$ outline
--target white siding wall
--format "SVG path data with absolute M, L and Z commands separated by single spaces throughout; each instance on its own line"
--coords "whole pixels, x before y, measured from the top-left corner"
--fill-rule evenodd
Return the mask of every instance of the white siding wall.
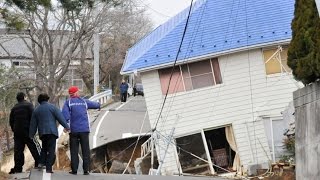
M 292 92 L 297 89 L 291 75 L 275 75 L 267 76 L 265 73 L 265 67 L 261 48 L 247 52 L 242 52 L 224 56 L 219 58 L 220 65 L 223 83 L 220 85 L 184 92 L 168 95 L 167 100 L 157 127 L 163 134 L 168 134 L 174 126 L 176 129 L 174 136 L 179 137 L 198 132 L 202 129 L 207 130 L 205 129 L 232 124 L 234 131 L 242 165 L 246 168 L 249 164 L 266 162 L 271 158 L 267 140 L 261 116 L 279 116 L 281 112 L 288 104 L 292 99 Z M 144 86 L 145 95 L 150 122 L 154 126 L 159 114 L 160 109 L 165 95 L 162 95 L 158 72 L 158 70 L 142 73 L 142 82 Z M 163 172 L 170 174 L 177 171 L 177 165 L 174 156 L 175 147 L 171 147 L 165 161 Z

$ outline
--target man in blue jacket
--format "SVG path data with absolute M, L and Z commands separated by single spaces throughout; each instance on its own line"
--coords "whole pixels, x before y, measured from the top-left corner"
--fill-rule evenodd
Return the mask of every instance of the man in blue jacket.
M 63 116 L 60 110 L 52 104 L 48 103 L 49 97 L 47 94 L 43 93 L 38 96 L 38 101 L 40 105 L 35 109 L 32 115 L 29 134 L 30 138 L 34 138 L 34 136 L 37 130 L 39 135 L 42 142 L 42 147 L 40 157 L 39 167 L 46 166 L 46 173 L 53 173 L 52 168 L 55 161 L 55 156 L 56 140 L 58 137 L 58 131 L 56 121 L 58 121 L 64 128 L 68 130 L 69 126 Z
M 65 118 L 70 125 L 70 132 L 69 136 L 70 140 L 71 164 L 71 171 L 68 173 L 76 175 L 78 167 L 79 161 L 78 152 L 79 154 L 79 144 L 80 142 L 82 152 L 83 162 L 83 167 L 84 175 L 89 175 L 90 161 L 90 151 L 89 142 L 90 124 L 87 109 L 100 109 L 100 105 L 99 103 L 80 98 L 78 93 L 79 89 L 75 86 L 71 86 L 69 89 L 70 98 L 65 102 L 63 107 L 62 112 Z
M 126 80 L 122 80 L 122 82 L 120 86 L 120 91 L 121 95 L 120 93 L 121 98 L 121 102 L 123 103 L 126 102 L 127 99 L 128 89 L 129 86 L 128 85 L 125 81 Z

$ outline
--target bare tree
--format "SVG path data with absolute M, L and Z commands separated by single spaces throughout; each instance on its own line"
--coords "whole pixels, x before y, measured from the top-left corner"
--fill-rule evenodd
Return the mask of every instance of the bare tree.
M 126 51 L 141 38 L 147 33 L 151 31 L 152 27 L 151 21 L 146 16 L 144 8 L 139 7 L 137 3 L 133 0 L 123 2 L 121 6 L 111 9 L 110 10 L 105 17 L 106 22 L 101 28 L 101 32 L 99 36 L 101 41 L 100 52 L 100 84 L 107 84 L 109 77 L 115 82 L 120 82 L 121 75 L 119 73 L 125 58 Z M 85 62 L 85 53 L 82 53 L 81 57 L 81 65 L 78 70 L 82 77 L 88 89 L 92 90 L 93 84 L 93 66 Z M 93 33 L 91 35 L 87 42 L 81 44 L 81 49 L 87 49 L 93 46 L 93 42 L 91 41 Z
M 24 1 L 18 0 L 7 0 L 8 4 L 8 8 L 2 8 L 1 12 L 2 16 L 6 21 L 7 25 L 23 31 L 23 33 L 18 33 L 24 44 L 32 54 L 32 59 L 34 63 L 33 69 L 35 74 L 34 84 L 38 93 L 41 92 L 47 92 L 51 98 L 51 102 L 56 103 L 63 92 L 62 84 L 64 75 L 67 73 L 69 67 L 72 62 L 76 64 L 92 57 L 90 53 L 89 45 L 93 33 L 97 33 L 103 31 L 103 25 L 108 23 L 107 17 L 109 10 L 121 5 L 122 1 L 104 1 L 102 2 L 86 0 L 70 1 L 60 1 L 53 3 L 49 0 Z
M 0 110 L 1 108 L 0 115 L 0 124 L 1 130 L 3 129 L 1 136 L 5 135 L 6 139 L 6 142 L 7 150 L 10 150 L 11 146 L 10 145 L 10 139 L 9 116 L 11 108 L 13 107 L 16 102 L 15 98 L 16 94 L 19 89 L 19 81 L 16 75 L 16 73 L 14 69 L 9 69 L 2 65 L 0 65 Z

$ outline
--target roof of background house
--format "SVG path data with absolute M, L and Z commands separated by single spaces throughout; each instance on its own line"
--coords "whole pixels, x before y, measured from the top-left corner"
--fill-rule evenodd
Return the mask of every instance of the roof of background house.
M 237 1 L 231 0 L 199 0 L 194 3 L 191 14 L 188 26 L 178 60 L 190 59 L 201 56 L 231 51 L 242 48 L 253 47 L 273 42 L 282 41 L 290 41 L 291 37 L 291 22 L 293 18 L 294 6 L 294 0 L 287 0 L 283 1 L 273 0 L 264 1 L 254 0 L 241 0 Z M 172 64 L 175 60 L 187 19 L 189 8 L 187 8 L 153 31 L 129 49 L 121 72 L 124 74 L 136 71 L 152 69 L 164 64 Z
M 3 29 L 0 28 L 0 59 L 9 59 L 10 57 L 16 59 L 32 59 L 33 57 L 32 53 L 29 49 L 28 47 L 23 40 L 22 37 L 25 37 L 25 41 L 30 45 L 31 45 L 31 40 L 28 35 L 28 31 L 18 31 L 10 29 L 5 28 Z M 91 47 L 87 49 L 86 59 L 92 59 L 93 57 L 91 50 Z M 74 54 L 74 58 L 76 59 L 80 58 L 79 47 L 75 50 Z M 56 37 L 58 37 L 60 31 L 51 31 L 51 35 L 52 34 Z M 54 50 L 61 48 L 58 43 L 58 39 L 54 44 L 55 48 Z M 65 33 L 66 38 L 67 37 L 67 33 Z

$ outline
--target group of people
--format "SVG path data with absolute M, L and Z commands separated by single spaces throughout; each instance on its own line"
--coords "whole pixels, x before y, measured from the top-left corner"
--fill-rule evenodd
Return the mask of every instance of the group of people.
M 8 174 L 20 173 L 24 164 L 24 151 L 25 145 L 27 145 L 35 161 L 35 167 L 40 168 L 45 168 L 47 173 L 53 173 L 52 167 L 56 158 L 55 154 L 56 144 L 56 140 L 59 136 L 58 133 L 57 122 L 64 127 L 64 131 L 69 133 L 71 161 L 71 171 L 68 173 L 76 175 L 77 173 L 79 161 L 79 143 L 81 147 L 83 162 L 83 169 L 84 175 L 89 175 L 90 165 L 90 153 L 89 142 L 90 124 L 87 109 L 100 109 L 100 104 L 80 97 L 78 87 L 74 86 L 69 88 L 70 98 L 65 101 L 62 111 L 52 104 L 47 101 L 51 98 L 45 93 L 41 93 L 37 98 L 39 105 L 34 109 L 33 104 L 25 100 L 25 94 L 21 92 L 17 94 L 16 98 L 18 102 L 12 109 L 10 115 L 10 125 L 14 135 L 14 159 L 15 165 Z M 37 130 L 42 144 L 42 148 L 35 137 Z

